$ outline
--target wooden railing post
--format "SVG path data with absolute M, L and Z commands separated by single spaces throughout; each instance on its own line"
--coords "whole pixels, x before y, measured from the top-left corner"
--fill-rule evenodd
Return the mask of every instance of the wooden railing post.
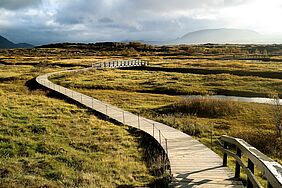
M 210 133 L 211 145 L 212 148 L 213 146 L 213 125 L 212 125 Z
M 154 136 L 155 124 L 153 123 L 152 127 L 153 125 L 153 138 Z
M 168 150 L 167 139 L 165 137 L 165 144 L 166 152 L 168 155 Z
M 224 153 L 223 158 L 223 166 L 227 166 L 227 155 L 228 154 Z M 225 149 L 227 149 L 227 144 L 225 141 L 223 147 Z
M 93 62 L 92 67 L 95 68 L 93 67 L 100 68 L 115 68 L 120 67 L 120 68 L 124 67 L 139 66 L 144 66 L 148 65 L 148 62 L 150 61 L 142 60 L 138 60 L 134 59 L 136 60 L 113 60 L 106 62 L 102 62 L 98 64 L 96 63 L 95 65 Z
M 241 139 L 223 135 L 221 138 L 223 145 L 223 150 L 224 154 L 223 159 L 223 166 L 227 166 L 227 156 L 232 156 L 236 160 L 235 175 L 235 179 L 239 180 L 241 168 L 246 172 L 247 176 L 247 188 L 259 188 L 263 187 L 258 179 L 256 173 L 255 175 L 255 170 L 261 171 L 268 184 L 267 187 L 270 188 L 282 187 L 282 167 L 281 165 L 265 155 L 255 148 L 248 144 L 248 143 Z M 228 150 L 227 144 L 229 145 L 236 146 L 236 154 L 232 151 Z M 248 160 L 246 165 L 242 159 L 243 154 Z M 256 170 L 255 168 L 256 165 Z
M 248 168 L 254 175 L 254 164 L 249 158 L 248 161 Z M 253 185 L 250 179 L 249 178 L 248 176 L 247 181 L 247 188 L 253 188 Z
M 140 130 L 140 115 L 138 113 L 138 127 Z
M 273 186 L 269 183 L 271 182 L 268 182 L 267 187 L 268 188 L 273 188 Z
M 240 165 L 236 159 L 235 177 L 236 178 L 240 178 Z M 236 154 L 240 159 L 241 157 L 241 150 L 238 146 L 237 148 Z

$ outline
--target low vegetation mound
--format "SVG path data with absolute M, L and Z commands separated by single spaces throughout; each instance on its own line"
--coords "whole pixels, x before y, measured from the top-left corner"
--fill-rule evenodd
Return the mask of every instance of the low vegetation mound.
M 268 131 L 256 129 L 252 130 L 241 130 L 232 134 L 232 136 L 240 138 L 244 140 L 262 152 L 271 156 L 281 159 L 282 157 L 282 139 L 277 137 L 274 131 Z
M 165 107 L 161 109 L 160 108 L 160 112 L 167 114 L 177 114 L 194 115 L 201 117 L 206 117 L 215 118 L 234 114 L 238 112 L 239 108 L 237 104 L 231 101 L 224 100 L 218 99 L 210 99 L 203 97 L 196 97 L 198 98 L 193 98 L 182 100 L 174 104 Z

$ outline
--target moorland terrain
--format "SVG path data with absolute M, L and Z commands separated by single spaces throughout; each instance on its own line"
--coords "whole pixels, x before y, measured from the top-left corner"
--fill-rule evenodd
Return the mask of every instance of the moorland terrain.
M 147 186 L 167 179 L 162 167 L 152 165 L 159 157 L 148 154 L 148 138 L 144 134 L 130 128 L 107 121 L 93 112 L 40 87 L 34 82 L 35 76 L 67 68 L 79 68 L 91 66 L 92 63 L 108 60 L 133 59 L 143 59 L 151 61 L 149 67 L 119 69 L 92 70 L 74 74 L 64 74 L 53 76 L 51 81 L 141 115 L 164 123 L 191 135 L 220 154 L 217 138 L 224 134 L 244 139 L 267 155 L 282 163 L 282 139 L 276 136 L 274 113 L 277 109 L 273 105 L 227 101 L 200 97 L 187 100 L 186 95 L 226 95 L 252 97 L 268 97 L 274 94 L 282 98 L 282 45 L 220 45 L 210 44 L 202 45 L 152 46 L 136 42 L 126 43 L 110 43 L 82 44 L 66 43 L 49 45 L 28 49 L 5 49 L 0 51 L 0 102 L 0 158 L 1 186 L 16 187 L 20 185 L 56 187 L 67 186 L 91 187 L 99 186 L 106 187 L 125 186 Z

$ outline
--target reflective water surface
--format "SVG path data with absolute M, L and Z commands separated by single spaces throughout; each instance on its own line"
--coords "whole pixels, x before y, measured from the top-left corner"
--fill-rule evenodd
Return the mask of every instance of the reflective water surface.
M 215 99 L 221 99 L 233 101 L 246 102 L 260 103 L 269 104 L 274 104 L 274 100 L 270 98 L 254 97 L 241 97 L 233 96 L 217 95 L 208 96 L 192 95 L 187 95 L 182 97 L 189 98 L 197 98 L 201 97 Z M 282 104 L 282 99 L 279 100 L 280 104 L 281 106 Z

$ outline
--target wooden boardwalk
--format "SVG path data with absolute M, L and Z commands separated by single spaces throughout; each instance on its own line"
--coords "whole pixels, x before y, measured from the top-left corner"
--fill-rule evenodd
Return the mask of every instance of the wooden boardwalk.
M 221 158 L 211 150 L 190 136 L 180 131 L 161 123 L 144 118 L 121 109 L 83 94 L 55 84 L 49 81 L 48 77 L 55 74 L 66 72 L 86 71 L 92 68 L 112 68 L 134 66 L 143 66 L 147 64 L 147 62 L 142 61 L 121 61 L 117 62 L 102 63 L 89 68 L 77 70 L 69 70 L 47 74 L 37 77 L 36 79 L 38 83 L 52 90 L 62 94 L 78 102 L 115 120 L 124 124 L 141 130 L 149 134 L 157 140 L 166 152 L 170 163 L 171 171 L 173 178 L 171 185 L 173 187 L 213 187 L 217 188 L 224 187 L 238 187 L 242 187 L 241 182 L 232 180 L 235 175 L 227 167 L 223 167 Z

